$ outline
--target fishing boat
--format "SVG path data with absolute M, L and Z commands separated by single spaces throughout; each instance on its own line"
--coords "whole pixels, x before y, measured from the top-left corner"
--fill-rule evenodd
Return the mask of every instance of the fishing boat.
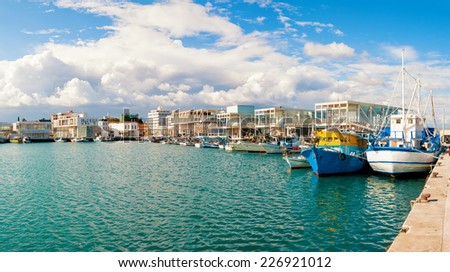
M 229 143 L 225 146 L 225 150 L 230 151 L 246 152 L 251 153 L 266 153 L 266 150 L 262 144 L 246 141 L 239 141 L 234 143 Z
M 30 142 L 28 138 L 21 135 L 14 135 L 11 137 L 10 138 L 9 142 L 12 143 L 28 143 Z
M 79 137 L 74 137 L 76 138 L 72 138 L 71 141 L 72 142 L 88 142 L 89 140 L 85 138 Z
M 376 134 L 366 153 L 368 162 L 371 167 L 374 171 L 394 176 L 415 173 L 426 172 L 431 170 L 431 168 L 436 162 L 441 151 L 440 137 L 436 130 L 428 128 L 425 123 L 425 118 L 419 113 L 427 111 L 421 108 L 418 89 L 420 91 L 420 82 L 416 79 L 416 85 L 408 108 L 405 107 L 405 99 L 404 78 L 406 74 L 404 64 L 404 55 L 402 51 L 402 63 L 401 76 L 402 82 L 401 86 L 402 90 L 402 108 L 400 113 L 384 118 L 386 119 L 384 127 L 391 126 L 383 131 L 390 130 L 386 137 L 380 132 Z M 433 106 L 431 92 L 429 98 Z
M 216 143 L 214 143 L 206 141 L 200 141 L 202 142 L 198 142 L 194 144 L 196 146 L 194 147 L 201 148 L 219 148 L 219 145 Z
M 311 168 L 311 166 L 308 161 L 305 157 L 297 153 L 293 153 L 291 154 L 285 154 L 283 155 L 283 159 L 287 162 L 290 167 L 290 169 L 294 169 Z
M 259 145 L 261 145 L 265 151 L 265 153 L 270 154 L 282 154 L 283 152 L 283 147 L 278 144 L 274 143 L 259 143 Z
M 307 159 L 315 174 L 319 176 L 356 172 L 362 170 L 366 164 L 365 151 L 367 147 L 367 140 L 360 135 L 352 132 L 342 132 L 335 128 L 316 132 L 315 136 L 317 140 L 317 143 L 309 148 L 301 151 L 301 155 Z

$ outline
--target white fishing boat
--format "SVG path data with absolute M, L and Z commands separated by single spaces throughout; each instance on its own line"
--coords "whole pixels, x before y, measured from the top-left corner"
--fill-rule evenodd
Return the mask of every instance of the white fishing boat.
M 195 147 L 200 148 L 217 148 L 219 147 L 218 144 L 205 141 L 201 141 L 203 142 L 195 143 Z
M 289 164 L 290 168 L 290 169 L 294 169 L 311 168 L 311 165 L 309 164 L 307 159 L 303 156 L 297 153 L 298 154 L 293 153 L 295 154 L 287 154 L 283 156 L 283 159 Z
M 271 154 L 282 154 L 283 152 L 283 146 L 280 145 L 280 144 L 269 142 L 271 143 L 262 143 L 258 144 L 261 145 L 264 149 L 266 153 Z
M 389 133 L 385 133 L 387 137 L 383 137 L 383 129 L 378 133 L 366 152 L 368 162 L 374 171 L 386 174 L 393 175 L 416 173 L 430 171 L 431 167 L 435 164 L 441 151 L 440 138 L 434 129 L 430 129 L 426 126 L 424 117 L 420 114 L 427 111 L 422 109 L 416 98 L 421 83 L 416 79 L 416 88 L 414 89 L 412 98 L 408 108 L 405 107 L 405 98 L 404 81 L 405 73 L 403 52 L 402 55 L 402 69 L 401 73 L 402 83 L 402 109 L 400 113 L 387 118 L 386 124 L 390 124 L 390 129 Z M 414 100 L 417 104 L 413 105 Z M 432 105 L 432 96 L 430 95 Z
M 247 141 L 241 141 L 233 143 L 229 143 L 225 146 L 225 150 L 230 151 L 246 152 L 251 153 L 266 153 L 266 150 L 263 145 L 258 144 L 260 143 L 255 143 Z
M 88 142 L 89 140 L 85 138 L 79 137 L 74 137 L 76 138 L 72 138 L 71 141 L 72 142 Z

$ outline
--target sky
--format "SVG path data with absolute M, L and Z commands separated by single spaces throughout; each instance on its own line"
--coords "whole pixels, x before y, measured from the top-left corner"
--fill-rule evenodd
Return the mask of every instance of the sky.
M 335 0 L 242 0 L 238 1 L 218 0 L 115 1 L 111 0 L 88 1 L 72 0 L 2 0 L 0 7 L 0 121 L 15 121 L 18 117 L 33 120 L 48 118 L 50 114 L 72 110 L 98 117 L 106 115 L 117 116 L 126 108 L 145 117 L 149 111 L 161 106 L 166 109 L 219 109 L 234 105 L 253 105 L 258 108 L 283 106 L 289 108 L 314 109 L 315 103 L 349 100 L 400 106 L 401 96 L 398 79 L 401 68 L 401 56 L 404 49 L 406 71 L 421 81 L 422 105 L 432 89 L 438 121 L 442 123 L 450 91 L 450 20 L 447 15 L 450 5 L 447 1 Z M 407 105 L 415 82 L 408 75 L 405 85 Z

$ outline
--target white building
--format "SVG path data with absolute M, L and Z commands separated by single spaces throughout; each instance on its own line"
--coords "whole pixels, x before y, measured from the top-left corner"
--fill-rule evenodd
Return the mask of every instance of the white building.
M 116 139 L 138 140 L 139 138 L 139 123 L 135 122 L 121 122 L 119 123 L 110 123 L 108 124 L 109 128 L 113 133 L 113 137 Z
M 88 117 L 86 113 L 76 113 L 69 111 L 65 113 L 51 114 L 51 121 L 53 126 L 54 136 L 56 138 L 82 138 L 93 139 L 95 136 L 95 127 L 97 127 L 97 118 Z
M 336 127 L 338 126 L 345 129 L 360 131 L 371 130 L 376 130 L 383 120 L 384 116 L 388 116 L 397 112 L 397 108 L 379 104 L 368 103 L 355 101 L 335 101 L 337 102 L 316 103 L 315 106 L 316 128 L 321 129 L 329 127 Z
M 242 138 L 247 135 L 254 133 L 255 126 L 254 123 L 254 119 L 255 107 L 248 105 L 237 105 L 233 106 L 228 106 L 225 112 L 220 112 L 216 114 L 217 125 L 210 129 L 210 134 L 216 136 L 227 136 L 233 139 L 238 139 Z
M 261 136 L 269 136 L 273 137 L 297 135 L 298 136 L 305 136 L 309 134 L 311 129 L 313 117 L 313 111 L 311 110 L 276 107 L 271 108 L 257 109 L 255 111 L 255 121 L 256 133 Z
M 162 107 L 159 107 L 155 110 L 153 110 L 148 113 L 148 122 L 150 133 L 155 136 L 166 136 L 168 132 L 168 118 L 171 114 L 171 111 L 164 110 Z
M 51 137 L 52 131 L 52 122 L 49 120 L 43 120 L 39 121 L 20 121 L 13 123 L 13 133 L 20 135 L 29 139 L 33 142 L 41 142 L 50 141 L 54 138 Z

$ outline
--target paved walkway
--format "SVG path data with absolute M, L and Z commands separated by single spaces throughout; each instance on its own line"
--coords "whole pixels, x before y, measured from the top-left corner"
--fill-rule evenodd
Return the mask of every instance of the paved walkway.
M 415 200 L 411 201 L 412 208 L 400 232 L 391 245 L 387 250 L 389 252 L 450 252 L 450 200 L 448 196 L 450 193 L 450 155 L 441 155 L 431 174 L 427 179 L 425 186 L 419 197 Z

